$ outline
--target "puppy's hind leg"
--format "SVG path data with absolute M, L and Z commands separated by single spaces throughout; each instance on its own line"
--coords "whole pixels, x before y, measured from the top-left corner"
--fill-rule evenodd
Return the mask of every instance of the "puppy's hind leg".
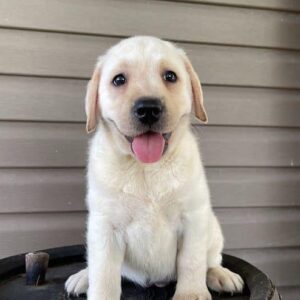
M 88 268 L 86 268 L 74 274 L 69 277 L 65 284 L 65 289 L 68 294 L 71 295 L 79 296 L 81 294 L 85 294 L 87 293 L 88 285 Z
M 209 249 L 208 250 L 208 263 L 207 280 L 207 284 L 210 289 L 214 291 L 221 292 L 238 293 L 242 292 L 244 285 L 243 279 L 237 274 L 224 267 L 221 265 L 222 259 L 223 241 L 223 237 L 219 223 L 215 216 L 213 216 L 211 230 L 212 228 L 212 241 Z

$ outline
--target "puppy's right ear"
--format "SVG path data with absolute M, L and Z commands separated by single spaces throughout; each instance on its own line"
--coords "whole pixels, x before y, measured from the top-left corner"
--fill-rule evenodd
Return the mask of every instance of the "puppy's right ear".
M 91 133 L 92 132 L 96 129 L 100 113 L 99 94 L 100 75 L 101 71 L 102 63 L 102 58 L 99 58 L 99 60 L 95 68 L 91 79 L 88 84 L 87 89 L 85 100 L 85 107 L 87 119 L 86 124 L 86 129 L 87 133 Z

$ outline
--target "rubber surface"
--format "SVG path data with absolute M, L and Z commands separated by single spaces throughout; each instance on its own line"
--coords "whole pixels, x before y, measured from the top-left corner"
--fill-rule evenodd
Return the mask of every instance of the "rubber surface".
M 15 256 L 0 260 L 0 300 L 17 300 L 21 299 L 32 300 L 51 300 L 86 299 L 85 294 L 77 298 L 69 297 L 64 290 L 64 284 L 67 278 L 71 275 L 85 267 L 85 248 L 81 245 L 73 246 L 43 250 L 50 254 L 49 268 L 46 277 L 46 284 L 38 287 L 30 286 L 25 286 L 25 260 L 24 255 Z M 246 284 L 243 294 L 236 295 L 224 294 L 220 295 L 212 293 L 214 300 L 230 299 L 235 300 L 278 300 L 280 297 L 275 288 L 267 276 L 249 263 L 235 257 L 223 254 L 223 265 L 233 271 L 241 275 Z M 174 294 L 176 283 L 170 283 L 168 286 L 161 288 L 154 286 L 146 289 L 138 286 L 136 284 L 126 281 L 122 281 L 122 299 L 127 300 L 148 300 L 152 299 L 163 300 L 169 300 Z

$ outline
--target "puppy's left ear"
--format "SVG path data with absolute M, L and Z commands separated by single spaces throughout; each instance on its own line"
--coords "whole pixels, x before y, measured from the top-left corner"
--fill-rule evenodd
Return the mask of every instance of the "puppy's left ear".
M 203 98 L 203 94 L 201 84 L 199 78 L 187 56 L 183 50 L 179 49 L 181 55 L 183 59 L 186 69 L 186 70 L 189 75 L 191 83 L 193 98 L 193 102 L 194 110 L 196 118 L 200 120 L 205 123 L 207 123 L 208 119 L 206 111 L 204 107 Z
M 102 57 L 100 57 L 96 66 L 95 67 L 93 74 L 88 84 L 87 89 L 85 100 L 85 107 L 87 119 L 86 124 L 86 129 L 87 133 L 91 133 L 92 132 L 96 129 L 98 121 L 100 114 L 99 93 L 100 76 L 102 64 Z

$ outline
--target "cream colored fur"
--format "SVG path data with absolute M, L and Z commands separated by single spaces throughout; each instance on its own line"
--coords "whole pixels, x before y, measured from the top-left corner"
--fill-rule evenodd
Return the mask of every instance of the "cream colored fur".
M 87 181 L 88 231 L 87 235 L 88 255 L 88 268 L 70 277 L 66 283 L 66 292 L 74 294 L 88 293 L 88 300 L 119 300 L 121 292 L 121 275 L 144 286 L 155 284 L 159 285 L 171 280 L 177 280 L 176 292 L 172 300 L 203 300 L 212 299 L 206 285 L 217 291 L 240 292 L 243 287 L 243 281 L 238 275 L 221 266 L 223 243 L 223 238 L 220 226 L 211 208 L 209 191 L 197 143 L 189 125 L 189 115 L 192 109 L 192 101 L 199 119 L 206 121 L 207 117 L 204 109 L 200 83 L 184 52 L 167 42 L 151 37 L 135 37 L 123 41 L 115 46 L 99 59 L 87 94 L 86 107 L 89 132 L 97 127 L 94 136 L 90 142 Z M 164 132 L 172 131 L 169 147 L 159 162 L 151 164 L 142 164 L 136 160 L 124 135 L 132 135 L 136 134 L 130 118 L 130 109 L 134 100 L 143 95 L 152 95 L 163 98 L 169 113 Z M 179 79 L 177 86 L 166 85 L 161 78 L 161 71 L 167 68 L 175 69 Z M 116 88 L 111 85 L 111 78 L 122 71 L 129 75 L 127 87 Z

